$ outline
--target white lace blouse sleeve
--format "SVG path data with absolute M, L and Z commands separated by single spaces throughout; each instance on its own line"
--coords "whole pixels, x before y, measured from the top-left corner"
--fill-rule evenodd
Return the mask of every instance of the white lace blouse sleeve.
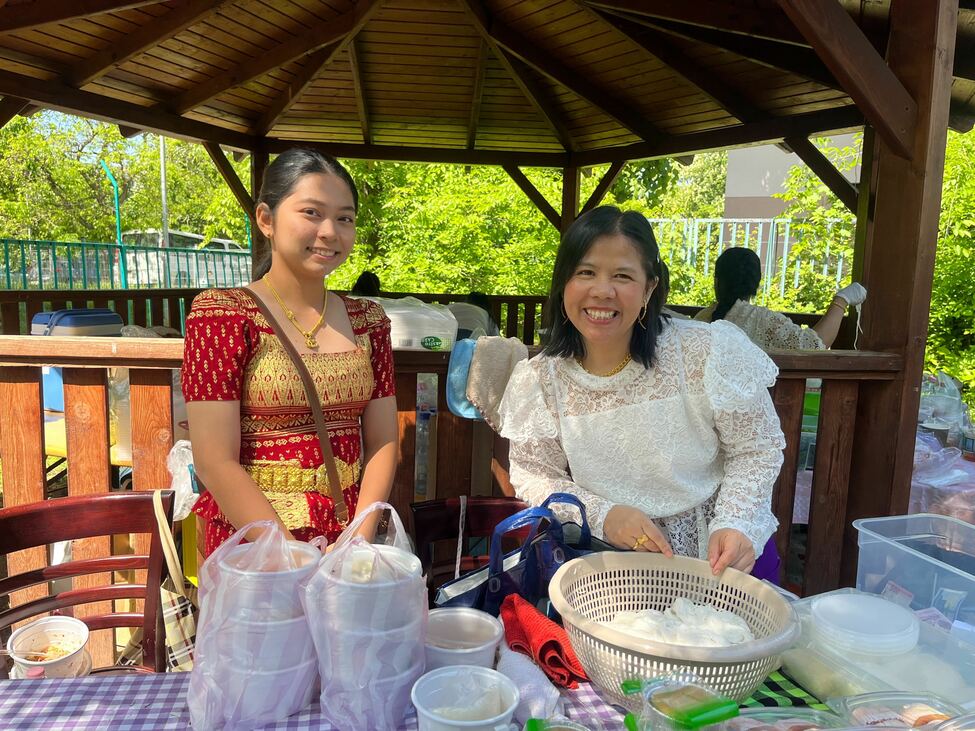
M 774 384 L 778 371 L 771 359 L 732 324 L 720 321 L 712 324 L 712 341 L 705 372 L 705 391 L 711 405 L 724 459 L 724 475 L 718 494 L 714 519 L 709 527 L 710 533 L 727 527 L 738 530 L 751 539 L 758 557 L 778 524 L 771 510 L 772 490 L 783 461 L 784 436 L 768 390 Z
M 766 309 L 763 313 L 764 319 L 762 330 L 762 344 L 763 348 L 819 350 L 824 350 L 825 346 L 817 332 L 811 328 L 796 324 L 783 314 Z
M 562 446 L 554 395 L 554 384 L 547 381 L 543 387 L 541 371 L 548 370 L 543 366 L 539 368 L 524 360 L 516 365 L 509 380 L 499 409 L 501 421 L 500 435 L 509 440 L 509 476 L 517 496 L 533 506 L 538 506 L 554 492 L 564 492 L 574 495 L 586 506 L 588 523 L 593 534 L 602 537 L 604 517 L 615 504 L 577 485 L 572 479 L 568 469 L 568 462 Z M 561 521 L 580 521 L 579 513 L 573 506 L 557 504 L 551 507 Z M 545 386 L 549 387 L 548 395 Z

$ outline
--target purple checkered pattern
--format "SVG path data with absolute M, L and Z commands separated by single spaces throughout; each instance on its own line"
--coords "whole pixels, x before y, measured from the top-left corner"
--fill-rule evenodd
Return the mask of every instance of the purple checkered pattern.
M 95 730 L 130 731 L 185 730 L 191 727 L 185 698 L 189 676 L 185 673 L 91 677 L 84 678 L 17 681 L 0 681 L 0 730 L 68 731 Z M 564 691 L 568 717 L 594 731 L 619 731 L 624 728 L 621 713 L 603 701 L 592 686 L 586 684 L 573 691 Z M 322 718 L 316 704 L 284 721 L 265 727 L 269 731 L 327 731 L 334 728 Z M 418 728 L 415 713 L 411 708 L 401 728 L 405 731 L 414 731 Z

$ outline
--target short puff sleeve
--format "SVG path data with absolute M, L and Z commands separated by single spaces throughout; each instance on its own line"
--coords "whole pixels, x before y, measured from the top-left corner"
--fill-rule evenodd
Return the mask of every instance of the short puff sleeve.
M 375 384 L 371 399 L 378 399 L 395 395 L 395 388 L 394 367 L 391 340 L 391 322 L 379 303 L 363 300 L 368 305 L 366 311 L 367 331 L 371 347 L 371 363 Z
M 246 296 L 237 290 L 206 290 L 195 298 L 186 320 L 181 387 L 186 401 L 240 401 L 244 372 L 257 344 L 258 332 L 247 307 Z

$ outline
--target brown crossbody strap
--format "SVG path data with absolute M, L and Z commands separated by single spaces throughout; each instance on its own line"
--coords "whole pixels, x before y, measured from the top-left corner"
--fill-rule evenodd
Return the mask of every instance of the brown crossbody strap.
M 284 331 L 280 323 L 273 315 L 261 298 L 250 288 L 244 286 L 243 291 L 253 299 L 261 313 L 272 328 L 291 359 L 302 381 L 306 397 L 314 418 L 328 480 L 330 493 L 333 500 L 336 519 L 344 526 L 348 521 L 348 510 L 344 498 L 340 479 L 327 428 L 321 403 L 311 375 L 294 344 Z

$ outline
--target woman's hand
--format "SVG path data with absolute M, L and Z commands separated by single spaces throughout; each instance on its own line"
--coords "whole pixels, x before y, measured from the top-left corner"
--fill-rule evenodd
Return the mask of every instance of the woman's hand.
M 603 526 L 604 535 L 611 544 L 619 548 L 647 552 L 659 552 L 669 557 L 673 556 L 673 552 L 666 538 L 660 530 L 646 514 L 636 508 L 623 505 L 616 505 L 607 513 Z
M 708 559 L 714 575 L 718 575 L 729 566 L 746 573 L 750 572 L 757 560 L 752 542 L 740 531 L 729 528 L 723 528 L 712 533 L 709 540 Z

